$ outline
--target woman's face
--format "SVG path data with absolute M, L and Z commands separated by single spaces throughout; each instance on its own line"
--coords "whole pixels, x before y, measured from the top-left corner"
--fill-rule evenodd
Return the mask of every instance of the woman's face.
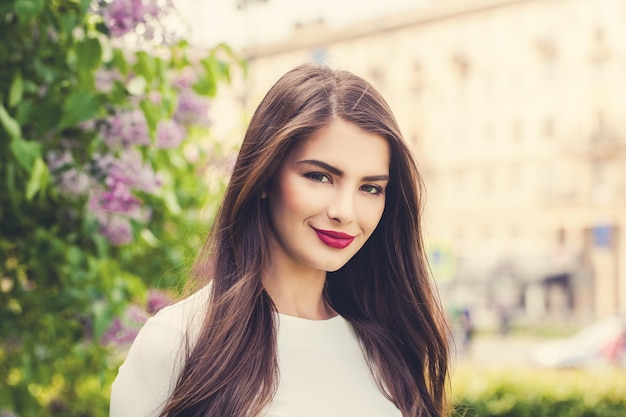
M 381 218 L 385 205 L 385 193 L 389 178 L 390 148 L 384 137 L 365 131 L 353 124 L 337 118 L 326 127 L 298 145 L 287 154 L 268 190 L 269 210 L 275 241 L 272 250 L 272 264 L 278 267 L 282 261 L 298 268 L 306 267 L 324 271 L 334 271 L 342 267 L 364 244 L 376 227 Z

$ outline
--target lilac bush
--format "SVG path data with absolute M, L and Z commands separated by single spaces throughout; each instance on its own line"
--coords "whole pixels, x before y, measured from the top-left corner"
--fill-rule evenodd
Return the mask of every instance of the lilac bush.
M 107 417 L 108 390 L 118 364 L 113 347 L 130 343 L 144 319 L 171 301 L 167 295 L 149 289 L 159 287 L 175 292 L 184 281 L 187 265 L 210 225 L 211 213 L 228 173 L 213 169 L 225 158 L 210 136 L 210 102 L 219 84 L 230 79 L 230 70 L 240 62 L 225 45 L 194 52 L 161 22 L 174 8 L 168 0 L 66 0 L 44 1 L 9 1 L 3 8 L 0 41 L 0 179 L 0 278 L 0 374 L 10 376 L 0 383 L 0 414 L 8 416 L 62 415 L 69 417 Z M 213 185 L 204 181 L 210 168 Z

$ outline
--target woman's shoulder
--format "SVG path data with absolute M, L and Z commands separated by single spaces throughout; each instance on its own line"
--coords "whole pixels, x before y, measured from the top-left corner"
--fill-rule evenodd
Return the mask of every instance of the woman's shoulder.
M 207 285 L 189 296 L 158 311 L 154 316 L 150 318 L 146 324 L 151 323 L 168 326 L 173 330 L 178 330 L 186 333 L 195 329 L 202 323 L 207 310 L 210 291 L 210 285 Z
M 192 345 L 197 337 L 205 317 L 209 294 L 209 287 L 204 287 L 190 296 L 160 310 L 154 316 L 150 317 L 141 329 L 131 348 L 128 356 L 139 353 L 144 358 L 148 355 L 173 355 Z
M 119 369 L 117 377 L 112 385 L 110 416 L 114 417 L 130 415 L 137 416 L 156 416 L 169 396 L 184 364 L 185 352 L 194 342 L 202 325 L 206 312 L 210 289 L 205 287 L 192 295 L 161 310 L 148 320 L 143 326 L 132 345 L 123 364 Z

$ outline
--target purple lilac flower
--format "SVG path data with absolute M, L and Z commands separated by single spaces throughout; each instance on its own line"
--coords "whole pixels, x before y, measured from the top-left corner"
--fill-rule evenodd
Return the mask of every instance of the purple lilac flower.
M 112 149 L 128 148 L 133 145 L 150 145 L 150 140 L 147 123 L 143 112 L 139 109 L 134 109 L 129 111 L 119 111 L 108 118 L 101 132 L 106 143 Z
M 103 154 L 97 153 L 93 155 L 91 165 L 91 170 L 95 178 L 103 181 L 107 176 L 113 166 L 117 163 L 117 159 L 111 154 Z
M 132 0 L 112 0 L 103 12 L 105 22 L 110 32 L 113 37 L 120 37 L 134 30 L 138 24 L 146 23 L 148 17 L 156 17 L 159 13 L 159 9 L 154 1 Z
M 89 205 L 92 214 L 101 226 L 100 231 L 111 243 L 118 245 L 132 242 L 132 228 L 129 220 L 145 221 L 151 216 L 148 208 L 142 207 L 142 202 L 133 194 L 136 190 L 150 193 L 155 192 L 161 183 L 151 166 L 144 164 L 141 153 L 135 149 L 131 149 L 123 153 L 118 160 L 111 155 L 95 155 L 94 160 L 94 170 L 97 176 L 104 179 L 101 186 L 92 188 Z
M 122 79 L 121 75 L 117 69 L 108 70 L 101 68 L 96 71 L 94 81 L 96 90 L 105 93 L 109 93 L 113 88 L 114 82 Z
M 96 129 L 97 127 L 97 120 L 93 119 L 90 119 L 79 123 L 78 125 L 82 130 L 87 131 L 92 131 Z
M 148 92 L 148 97 L 151 102 L 160 106 L 163 100 L 161 92 L 157 91 L 152 91 Z
M 139 326 L 143 325 L 149 318 L 149 314 L 141 307 L 139 305 L 133 304 L 128 307 L 125 315 L 130 322 Z
M 161 149 L 169 149 L 178 147 L 184 139 L 186 135 L 185 127 L 175 121 L 170 119 L 161 121 L 157 126 L 156 137 L 156 146 Z
M 90 208 L 98 212 L 111 212 L 125 214 L 132 214 L 137 212 L 140 208 L 140 201 L 134 196 L 126 183 L 113 179 L 110 176 L 107 180 L 107 188 L 99 193 L 91 199 L 89 204 Z
M 112 214 L 108 216 L 107 221 L 101 224 L 100 233 L 114 245 L 121 245 L 131 243 L 133 239 L 130 221 L 127 217 Z
M 173 81 L 173 85 L 182 91 L 190 89 L 197 79 L 197 75 L 193 68 L 188 66 L 181 70 L 178 75 Z
M 125 334 L 122 333 L 123 329 L 123 325 L 121 320 L 119 317 L 115 317 L 111 323 L 109 327 L 102 336 L 100 341 L 102 345 L 119 344 L 124 338 Z
M 149 314 L 155 314 L 163 308 L 171 304 L 173 300 L 164 292 L 156 289 L 152 289 L 148 291 L 147 304 L 147 310 Z
M 148 293 L 148 297 L 147 310 L 136 304 L 130 305 L 120 317 L 115 317 L 109 327 L 102 336 L 100 342 L 104 345 L 126 346 L 132 343 L 136 337 L 141 327 L 148 319 L 152 315 L 161 309 L 173 302 L 172 299 L 163 292 L 152 288 Z
M 109 175 L 128 183 L 133 188 L 144 192 L 151 193 L 155 192 L 162 182 L 150 165 L 144 164 L 141 153 L 135 149 L 131 149 L 124 153 L 109 170 Z
M 210 120 L 208 116 L 209 104 L 209 100 L 201 96 L 188 89 L 180 92 L 176 110 L 173 117 L 175 121 L 183 125 L 189 125 L 210 126 Z
M 51 151 L 47 156 L 47 163 L 55 183 L 61 193 L 67 195 L 80 195 L 86 193 L 89 189 L 91 185 L 91 181 L 89 177 L 83 170 L 76 166 L 76 163 L 70 151 Z
M 130 345 L 135 339 L 139 332 L 140 325 L 146 321 L 144 320 L 137 325 L 131 325 L 124 323 L 123 319 L 119 317 L 115 317 L 109 328 L 105 332 L 102 336 L 100 342 L 103 345 L 114 345 L 119 346 Z

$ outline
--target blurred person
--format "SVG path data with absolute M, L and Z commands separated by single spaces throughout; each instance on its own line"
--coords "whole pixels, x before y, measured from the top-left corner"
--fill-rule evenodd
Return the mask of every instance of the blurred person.
M 471 342 L 474 334 L 474 325 L 472 320 L 471 313 L 469 308 L 466 307 L 462 309 L 460 317 L 460 323 L 462 331 L 462 339 L 461 337 L 462 348 L 464 352 L 468 352 L 471 346 Z
M 196 283 L 196 293 L 160 311 L 145 324 L 134 342 L 112 388 L 110 417 L 179 416 L 290 416 L 431 417 L 448 415 L 446 392 L 448 365 L 447 330 L 437 295 L 430 278 L 421 233 L 421 179 L 391 111 L 382 96 L 365 80 L 347 71 L 309 64 L 294 68 L 279 79 L 258 106 L 249 125 L 228 186 L 213 227 L 191 271 L 190 282 Z
M 466 354 L 470 353 L 471 344 L 474 334 L 474 326 L 470 309 L 467 307 L 455 306 L 457 305 L 451 307 L 448 314 L 451 331 L 449 336 L 450 340 L 457 355 Z

